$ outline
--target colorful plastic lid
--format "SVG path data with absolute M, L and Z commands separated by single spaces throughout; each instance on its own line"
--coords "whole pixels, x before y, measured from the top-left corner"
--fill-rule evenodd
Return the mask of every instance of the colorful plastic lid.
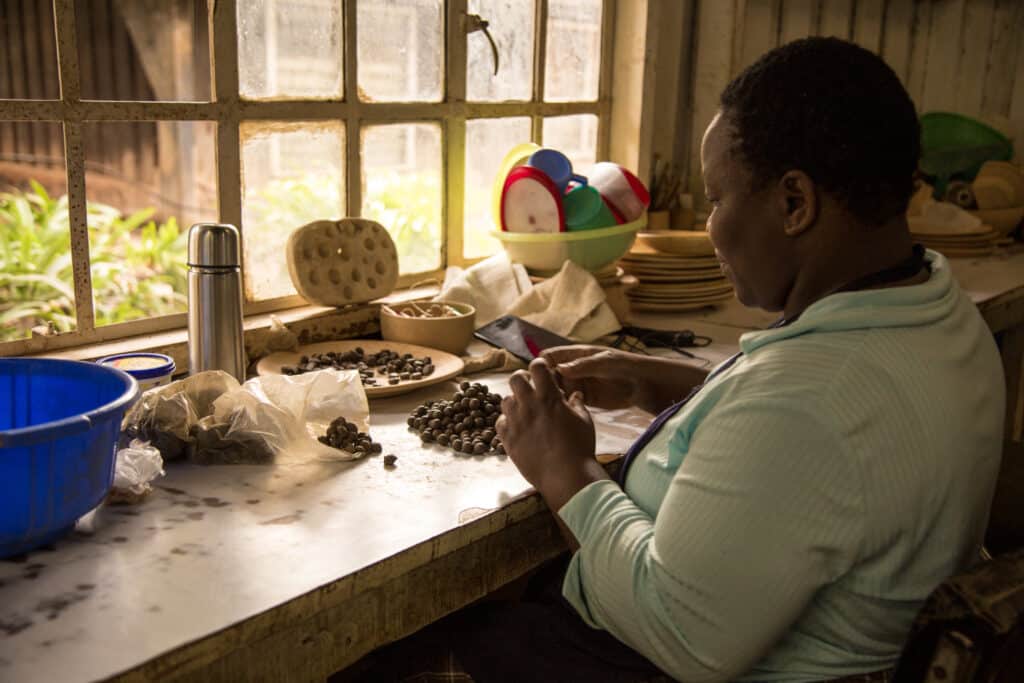
M 517 144 L 508 152 L 503 160 L 492 186 L 492 215 L 495 229 L 501 230 L 502 226 L 501 204 L 503 191 L 508 174 L 514 167 L 525 165 L 531 155 L 542 148 L 538 145 L 531 142 Z
M 126 372 L 138 380 L 143 380 L 157 378 L 173 373 L 176 368 L 174 361 L 171 357 L 163 354 L 138 352 L 130 352 L 105 357 L 98 360 L 99 364 L 112 366 Z
M 545 172 L 529 166 L 520 166 L 512 169 L 506 177 L 501 198 L 501 229 L 508 232 L 529 233 L 557 233 L 566 231 L 565 215 L 558 188 Z

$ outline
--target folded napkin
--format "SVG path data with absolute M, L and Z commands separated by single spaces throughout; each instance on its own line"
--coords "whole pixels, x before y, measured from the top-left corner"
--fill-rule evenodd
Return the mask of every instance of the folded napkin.
M 518 316 L 534 324 L 578 342 L 589 342 L 620 329 L 621 325 L 611 308 L 607 304 L 604 290 L 590 273 L 571 261 L 566 261 L 555 276 L 535 286 L 513 302 L 507 312 Z
M 502 251 L 466 269 L 455 267 L 448 267 L 439 295 L 433 297 L 435 301 L 452 301 L 472 305 L 476 310 L 475 324 L 478 328 L 509 312 L 510 307 L 524 292 L 528 292 L 533 286 L 523 266 L 519 264 L 511 264 L 506 252 Z

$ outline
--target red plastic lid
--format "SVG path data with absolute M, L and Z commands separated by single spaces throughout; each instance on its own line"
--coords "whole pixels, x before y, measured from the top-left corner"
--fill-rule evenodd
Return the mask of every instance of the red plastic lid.
M 537 232 L 566 232 L 566 224 L 562 202 L 557 187 L 547 174 L 540 170 L 529 166 L 520 166 L 514 168 L 509 172 L 504 184 L 501 199 L 501 227 L 504 232 L 515 232 L 508 229 L 506 216 L 509 209 L 508 200 L 510 188 L 518 182 L 534 181 L 550 195 L 551 200 L 557 209 L 558 223 L 557 230 L 542 230 Z

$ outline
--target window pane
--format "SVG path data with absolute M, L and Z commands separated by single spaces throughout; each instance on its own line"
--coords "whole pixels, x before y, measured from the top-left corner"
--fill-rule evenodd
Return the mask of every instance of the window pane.
M 529 117 L 499 119 L 467 120 L 465 175 L 464 224 L 464 243 L 463 254 L 465 258 L 476 258 L 490 255 L 500 249 L 500 243 L 488 235 L 489 231 L 496 229 L 492 204 L 492 190 L 504 156 L 516 145 L 530 140 L 531 124 Z
M 597 134 L 598 119 L 596 115 L 585 114 L 545 118 L 543 124 L 543 134 L 544 146 L 559 150 L 568 157 L 576 173 L 586 173 L 588 168 L 596 162 Z
M 545 101 L 596 101 L 598 96 L 598 85 L 601 57 L 602 0 L 549 0 L 545 72 Z
M 357 3 L 358 65 L 358 77 L 361 99 L 368 101 L 418 101 L 437 102 L 442 100 L 442 73 L 444 60 L 442 0 L 378 0 Z
M 338 0 L 243 0 L 237 4 L 239 66 L 239 84 L 241 95 L 249 99 L 302 98 L 340 99 L 343 94 L 343 28 L 342 3 Z
M 468 6 L 470 14 L 476 14 L 490 23 L 488 29 L 497 46 L 499 57 L 499 73 L 494 75 L 494 60 L 490 44 L 482 30 L 467 35 L 467 98 L 472 101 L 529 100 L 532 94 L 533 57 L 535 40 L 535 4 L 533 0 L 470 0 Z
M 124 2 L 113 0 L 88 0 L 75 5 L 82 98 L 86 99 L 115 100 L 208 101 L 210 97 L 210 72 L 207 9 L 206 0 L 180 0 L 176 2 Z
M 288 272 L 286 254 L 287 239 L 291 231 L 314 220 L 337 220 L 345 215 L 344 128 L 340 122 L 314 122 L 294 123 L 248 122 L 241 125 L 243 192 L 243 239 L 246 292 L 248 300 L 261 300 L 296 294 Z
M 33 328 L 67 333 L 76 327 L 64 156 L 61 125 L 54 123 L 16 124 L 33 133 L 33 139 L 46 141 L 47 154 L 18 153 L 18 148 L 0 147 L 13 153 L 4 155 L 8 160 L 0 161 L 0 342 L 29 337 Z M 14 124 L 0 121 L 0 133 L 13 128 Z
M 97 326 L 184 312 L 187 306 L 187 229 L 193 222 L 217 220 L 214 153 L 216 124 L 208 122 L 161 122 L 119 123 L 88 123 L 83 125 L 91 270 L 94 309 Z
M 398 124 L 368 127 L 363 130 L 361 156 L 363 163 L 363 199 L 362 216 L 379 222 L 388 230 L 395 242 L 398 251 L 400 272 L 404 274 L 429 271 L 441 266 L 441 126 L 434 124 Z
M 59 99 L 59 80 L 56 56 L 53 12 L 51 0 L 29 0 L 18 7 L 17 3 L 8 3 L 6 8 L 0 8 L 0 88 L 0 99 Z

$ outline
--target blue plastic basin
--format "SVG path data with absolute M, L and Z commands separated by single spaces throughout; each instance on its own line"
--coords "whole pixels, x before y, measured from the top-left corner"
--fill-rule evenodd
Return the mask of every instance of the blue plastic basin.
M 0 558 L 21 553 L 52 541 L 72 528 L 77 519 L 100 503 L 110 490 L 113 480 L 116 446 L 124 413 L 139 397 L 137 381 L 121 370 L 91 363 L 51 359 L 0 358 Z

